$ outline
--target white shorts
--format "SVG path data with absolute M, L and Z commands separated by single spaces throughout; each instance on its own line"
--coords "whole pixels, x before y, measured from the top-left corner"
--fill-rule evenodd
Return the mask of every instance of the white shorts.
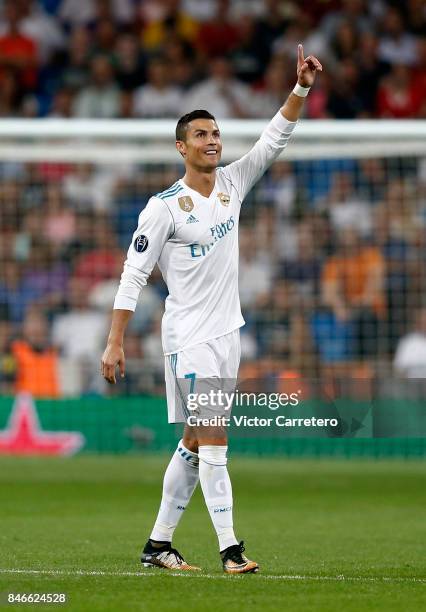
M 197 381 L 216 380 L 215 388 L 235 388 L 237 379 L 241 353 L 240 340 L 240 330 L 236 329 L 228 334 L 169 355 L 165 355 L 165 376 L 168 412 L 168 423 L 174 423 L 185 422 L 190 414 L 186 400 L 188 393 L 201 393 L 201 388 L 197 389 Z

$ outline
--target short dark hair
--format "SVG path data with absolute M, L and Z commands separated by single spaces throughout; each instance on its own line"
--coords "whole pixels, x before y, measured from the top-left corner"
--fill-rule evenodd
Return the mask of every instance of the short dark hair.
M 216 121 L 215 117 L 210 113 L 206 110 L 195 110 L 182 116 L 179 120 L 176 126 L 176 140 L 185 141 L 186 139 L 186 133 L 188 125 L 191 121 L 198 119 L 210 119 Z

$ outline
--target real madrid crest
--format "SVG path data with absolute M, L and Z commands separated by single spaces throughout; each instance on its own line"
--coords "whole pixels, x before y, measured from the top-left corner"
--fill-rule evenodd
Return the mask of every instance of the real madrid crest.
M 178 197 L 178 202 L 181 209 L 186 212 L 191 212 L 194 207 L 194 204 L 191 197 L 189 196 Z
M 220 199 L 221 204 L 225 206 L 229 206 L 230 198 L 231 197 L 227 194 L 222 193 L 218 193 L 219 201 Z

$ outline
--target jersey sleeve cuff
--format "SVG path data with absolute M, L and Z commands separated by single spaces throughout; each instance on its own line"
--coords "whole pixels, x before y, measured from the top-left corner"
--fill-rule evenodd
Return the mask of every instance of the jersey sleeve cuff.
M 297 121 L 290 121 L 285 118 L 280 109 L 273 118 L 271 122 L 280 132 L 290 134 L 293 130 L 297 123 Z
M 137 303 L 137 299 L 122 295 L 117 295 L 115 298 L 113 308 L 115 310 L 119 309 L 122 310 L 129 310 L 134 312 L 136 308 Z

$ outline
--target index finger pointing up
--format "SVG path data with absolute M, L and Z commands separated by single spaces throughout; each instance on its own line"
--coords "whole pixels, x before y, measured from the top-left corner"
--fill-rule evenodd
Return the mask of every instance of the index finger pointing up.
M 300 65 L 303 64 L 304 60 L 303 44 L 299 44 L 298 47 L 298 62 Z

